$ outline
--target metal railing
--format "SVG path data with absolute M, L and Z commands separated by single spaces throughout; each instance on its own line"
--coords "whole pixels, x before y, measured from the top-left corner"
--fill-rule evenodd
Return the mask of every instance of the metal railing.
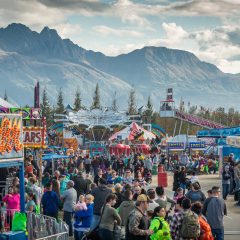
M 1 224 L 0 222 L 1 230 L 2 232 L 6 232 L 11 230 L 13 217 L 16 212 L 19 212 L 19 210 L 11 209 L 7 209 L 3 207 L 2 208 L 0 211 L 0 216 Z
M 68 234 L 68 225 L 62 221 L 60 220 L 58 221 L 54 218 L 40 214 L 36 214 L 28 211 L 27 216 L 28 222 L 27 226 L 28 232 L 28 239 L 35 240 L 45 239 L 52 240 L 67 240 L 69 239 Z

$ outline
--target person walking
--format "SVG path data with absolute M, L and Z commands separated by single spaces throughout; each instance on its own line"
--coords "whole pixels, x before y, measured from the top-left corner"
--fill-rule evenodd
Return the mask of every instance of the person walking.
M 224 233 L 223 216 L 227 214 L 227 210 L 226 205 L 223 199 L 220 198 L 220 194 L 221 192 L 219 187 L 215 186 L 212 189 L 212 197 L 208 198 L 203 205 L 202 214 L 205 215 L 210 226 L 212 231 L 212 233 L 216 240 L 223 240 L 224 238 Z
M 191 211 L 191 203 L 190 199 L 186 198 L 183 199 L 178 199 L 177 204 L 180 202 L 180 207 L 178 211 L 174 214 L 170 223 L 170 227 L 171 235 L 173 240 L 178 240 L 189 239 L 193 240 L 200 236 L 200 226 L 198 220 L 198 216 Z
M 127 224 L 128 217 L 131 211 L 134 209 L 135 205 L 133 201 L 133 195 L 131 191 L 130 190 L 126 190 L 124 193 L 124 200 L 119 207 L 118 212 L 121 218 L 121 227 L 122 225 L 121 231 L 122 239 L 125 239 L 126 226 Z
M 168 223 L 165 219 L 166 213 L 166 209 L 159 206 L 154 209 L 154 210 L 151 223 L 149 229 L 152 229 L 154 232 L 150 237 L 151 240 L 160 240 L 158 239 L 165 240 L 171 240 L 170 228 Z
M 57 194 L 52 189 L 52 184 L 49 182 L 45 184 L 45 188 L 46 190 L 42 197 L 41 202 L 41 203 L 43 210 L 43 214 L 54 218 L 58 219 L 58 211 L 61 204 L 60 199 Z
M 72 179 L 74 183 L 74 189 L 76 190 L 77 194 L 77 200 L 81 194 L 82 195 L 83 195 L 87 193 L 88 187 L 86 180 L 83 177 L 83 173 L 80 171 L 79 171 L 77 176 L 73 177 Z
M 240 162 L 239 162 L 235 165 L 234 170 L 234 174 L 235 186 L 235 190 L 236 192 L 239 191 L 240 187 Z
M 74 182 L 71 180 L 69 180 L 67 184 L 67 190 L 64 191 L 61 197 L 61 199 L 63 202 L 63 208 L 64 214 L 63 219 L 67 224 L 69 227 L 69 236 L 73 236 L 72 220 L 72 216 L 74 211 L 77 200 L 77 193 L 75 189 L 73 188 L 74 186 Z
M 185 196 L 191 200 L 191 203 L 199 202 L 203 203 L 206 199 L 206 198 L 203 192 L 201 191 L 200 186 L 197 182 L 196 182 L 192 184 L 191 189 L 192 190 L 189 190 Z
M 106 202 L 102 210 L 102 216 L 101 221 L 99 227 L 99 236 L 101 240 L 106 240 L 104 239 L 110 240 L 114 240 L 114 231 L 113 233 L 114 228 L 114 224 L 120 225 L 121 223 L 121 219 L 115 208 L 112 207 L 116 204 L 116 201 L 117 199 L 115 194 L 109 194 L 106 199 Z
M 227 165 L 223 166 L 222 179 L 222 192 L 223 190 L 222 195 L 224 200 L 227 200 L 227 197 L 230 192 L 230 190 L 231 176 L 230 167 L 227 163 Z
M 89 231 L 93 217 L 93 199 L 94 199 L 92 195 L 88 194 L 85 198 L 84 200 L 87 208 L 86 210 L 82 208 L 83 209 L 77 209 L 75 210 L 74 219 L 75 219 L 74 226 L 74 239 L 77 240 L 81 240 L 84 235 L 84 233 Z
M 101 215 L 101 210 L 103 206 L 108 195 L 112 193 L 112 191 L 111 189 L 107 187 L 107 183 L 105 179 L 101 178 L 99 180 L 99 186 L 93 189 L 91 193 L 93 195 L 94 199 L 94 211 L 93 220 L 91 225 L 91 229 L 94 229 L 99 223 Z
M 90 159 L 89 155 L 88 153 L 84 159 L 84 162 L 86 174 L 89 174 L 91 170 L 91 157 Z
M 196 202 L 192 205 L 191 209 L 194 213 L 198 215 L 198 218 L 200 226 L 200 235 L 198 239 L 199 240 L 214 240 L 214 238 L 212 234 L 210 225 L 208 223 L 206 218 L 201 214 L 203 205 L 202 204 L 201 202 Z
M 137 197 L 136 207 L 133 210 L 129 215 L 127 224 L 126 229 L 126 240 L 146 240 L 149 236 L 153 234 L 155 232 L 151 229 L 148 229 L 149 225 L 149 222 L 147 218 L 146 213 L 148 206 L 148 199 L 146 195 L 142 194 Z

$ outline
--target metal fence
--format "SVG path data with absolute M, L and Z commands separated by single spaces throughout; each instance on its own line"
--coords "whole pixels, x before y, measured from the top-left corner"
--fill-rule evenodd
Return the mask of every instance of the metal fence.
M 67 240 L 69 239 L 68 232 L 68 225 L 62 221 L 60 220 L 58 221 L 54 218 L 46 216 L 41 214 L 36 214 L 28 211 L 27 216 L 28 222 L 27 226 L 28 230 L 28 239 L 33 240 Z

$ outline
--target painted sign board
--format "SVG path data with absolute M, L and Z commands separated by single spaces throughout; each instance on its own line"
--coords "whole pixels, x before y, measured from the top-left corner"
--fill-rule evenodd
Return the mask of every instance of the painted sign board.
M 23 146 L 22 125 L 22 116 L 18 114 L 0 114 L 0 160 L 13 160 L 22 159 L 23 157 Z
M 45 140 L 46 136 L 46 133 L 44 128 L 42 127 L 23 127 L 23 141 L 24 147 L 39 148 L 45 148 L 46 146 Z

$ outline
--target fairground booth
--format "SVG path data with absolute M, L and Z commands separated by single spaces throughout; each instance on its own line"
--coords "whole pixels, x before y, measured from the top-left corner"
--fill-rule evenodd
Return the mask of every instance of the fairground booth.
M 118 156 L 123 154 L 128 156 L 132 153 L 137 153 L 148 154 L 151 149 L 150 142 L 156 138 L 156 137 L 152 132 L 148 131 L 142 127 L 137 124 L 136 122 L 132 122 L 132 123 L 123 129 L 115 133 L 109 138 L 110 144 L 109 148 L 110 154 L 118 155 Z

